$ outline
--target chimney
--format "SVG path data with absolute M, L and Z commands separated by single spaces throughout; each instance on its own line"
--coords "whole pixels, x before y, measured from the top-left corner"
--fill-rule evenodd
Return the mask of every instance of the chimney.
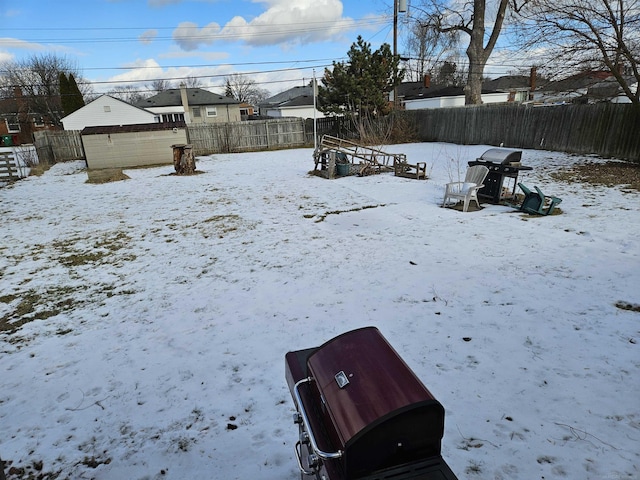
M 533 100 L 534 96 L 534 92 L 536 87 L 537 71 L 537 67 L 533 66 L 535 67 L 531 67 L 530 74 L 529 95 L 529 100 Z
M 180 85 L 180 92 L 182 105 L 184 109 L 184 117 L 185 121 L 187 124 L 191 123 L 190 117 L 190 113 L 188 99 L 186 84 L 183 81 Z
M 431 78 L 429 74 L 425 74 L 423 78 L 423 86 L 426 88 L 430 88 L 430 86 Z

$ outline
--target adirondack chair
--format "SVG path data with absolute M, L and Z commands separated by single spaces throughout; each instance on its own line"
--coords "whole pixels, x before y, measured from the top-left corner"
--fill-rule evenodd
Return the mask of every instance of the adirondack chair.
M 548 215 L 552 213 L 555 207 L 562 202 L 562 199 L 552 196 L 545 196 L 541 190 L 536 186 L 533 187 L 537 192 L 533 192 L 522 183 L 518 183 L 519 188 L 524 192 L 525 197 L 519 208 L 522 211 L 530 214 L 543 215 Z M 545 211 L 545 203 L 549 202 Z
M 470 201 L 475 201 L 478 207 L 480 207 L 477 195 L 478 190 L 484 186 L 483 183 L 489 172 L 488 167 L 481 165 L 477 165 L 468 168 L 466 173 L 464 182 L 452 182 L 446 184 L 445 193 L 443 201 L 443 208 L 447 205 L 448 200 L 455 200 L 454 204 L 463 199 L 463 212 L 467 212 Z

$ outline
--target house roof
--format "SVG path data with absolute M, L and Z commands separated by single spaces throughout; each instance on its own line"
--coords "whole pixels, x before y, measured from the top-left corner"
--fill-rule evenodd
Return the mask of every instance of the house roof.
M 77 115 L 82 110 L 88 107 L 95 102 L 103 98 L 107 98 L 114 101 L 125 105 L 129 107 L 144 111 L 149 114 L 153 116 L 153 112 L 148 111 L 141 107 L 136 105 L 134 105 L 107 94 L 102 94 L 95 98 L 91 101 L 79 109 L 65 116 L 61 120 L 63 121 Z
M 544 86 L 544 90 L 557 92 L 566 91 L 575 91 L 587 88 L 611 77 L 611 73 L 607 71 L 590 71 L 588 72 L 582 72 L 560 80 L 549 82 Z
M 290 100 L 281 103 L 276 107 L 283 108 L 290 107 L 309 106 L 313 106 L 313 95 L 301 95 Z
M 530 76 L 518 75 L 507 75 L 483 82 L 483 88 L 498 91 L 505 91 L 529 89 L 531 81 Z M 538 75 L 537 80 L 542 79 Z M 536 84 L 540 82 L 537 81 Z
M 415 100 L 428 98 L 451 97 L 464 95 L 464 88 L 460 87 L 436 85 L 432 85 L 429 87 L 425 87 L 422 82 L 405 82 L 398 86 L 398 96 L 406 100 Z M 496 93 L 497 90 L 485 88 L 484 85 L 481 91 L 482 94 Z
M 187 95 L 189 106 L 225 105 L 241 103 L 232 98 L 217 94 L 198 88 L 187 88 Z M 168 89 L 144 100 L 138 101 L 135 105 L 142 108 L 147 108 L 171 106 L 182 106 L 182 102 L 180 89 Z
M 178 122 L 156 123 L 137 124 L 125 125 L 99 126 L 92 126 L 86 127 L 81 131 L 81 135 L 94 135 L 101 134 L 124 133 L 143 132 L 169 130 L 176 128 L 186 128 L 186 124 L 183 120 Z
M 307 96 L 312 98 L 313 94 L 313 90 L 311 86 L 297 86 L 290 89 L 286 90 L 263 101 L 260 105 L 265 106 L 278 105 L 296 98 L 302 96 Z

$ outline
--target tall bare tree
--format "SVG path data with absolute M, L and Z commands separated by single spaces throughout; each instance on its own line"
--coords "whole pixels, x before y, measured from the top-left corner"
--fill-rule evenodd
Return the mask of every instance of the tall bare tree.
M 172 84 L 169 80 L 163 79 L 155 79 L 146 86 L 155 93 L 159 93 L 173 88 Z
M 522 12 L 523 17 L 526 21 L 524 31 L 529 45 L 533 44 L 548 48 L 547 56 L 555 60 L 555 64 L 561 64 L 564 69 L 582 70 L 600 67 L 609 70 L 622 89 L 624 93 L 635 106 L 640 108 L 640 91 L 637 86 L 640 82 L 640 0 L 532 0 Z
M 469 65 L 465 90 L 465 104 L 482 104 L 481 87 L 485 66 L 499 38 L 507 14 L 510 10 L 517 11 L 530 0 L 471 0 L 467 2 L 458 2 L 454 0 L 428 0 L 422 2 L 422 6 L 416 8 L 421 14 L 417 21 L 426 29 L 446 34 L 458 34 L 468 36 L 469 41 L 466 51 Z
M 431 28 L 425 23 L 418 21 L 411 23 L 406 42 L 406 46 L 409 59 L 405 64 L 405 79 L 412 81 L 422 81 L 427 74 L 433 75 L 437 65 L 444 58 L 450 57 L 452 53 L 457 45 L 458 35 L 453 31 L 447 34 L 442 33 L 435 29 Z
M 228 75 L 225 79 L 225 95 L 228 97 L 233 98 L 243 103 L 248 103 L 253 105 L 257 105 L 262 101 L 269 97 L 269 92 L 265 89 L 259 87 L 254 80 L 242 74 L 235 73 Z
M 118 85 L 108 92 L 110 96 L 131 104 L 135 104 L 140 101 L 144 99 L 145 97 L 139 86 L 131 85 Z
M 60 120 L 64 115 L 61 103 L 59 81 L 60 73 L 73 74 L 76 78 L 81 79 L 77 66 L 65 57 L 58 56 L 54 54 L 43 54 L 20 60 L 5 62 L 0 65 L 0 82 L 5 96 L 19 95 L 22 103 L 28 111 L 24 114 L 35 115 L 40 115 L 47 118 L 55 125 L 61 125 Z M 79 80 L 78 85 L 82 94 L 86 94 L 88 90 L 88 83 Z

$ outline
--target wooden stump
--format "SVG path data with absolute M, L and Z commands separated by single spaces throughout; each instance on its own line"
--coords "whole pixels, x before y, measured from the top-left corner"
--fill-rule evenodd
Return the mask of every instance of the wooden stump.
M 176 144 L 172 145 L 173 153 L 173 163 L 176 174 L 181 175 L 195 174 L 196 168 L 192 145 L 188 144 Z

